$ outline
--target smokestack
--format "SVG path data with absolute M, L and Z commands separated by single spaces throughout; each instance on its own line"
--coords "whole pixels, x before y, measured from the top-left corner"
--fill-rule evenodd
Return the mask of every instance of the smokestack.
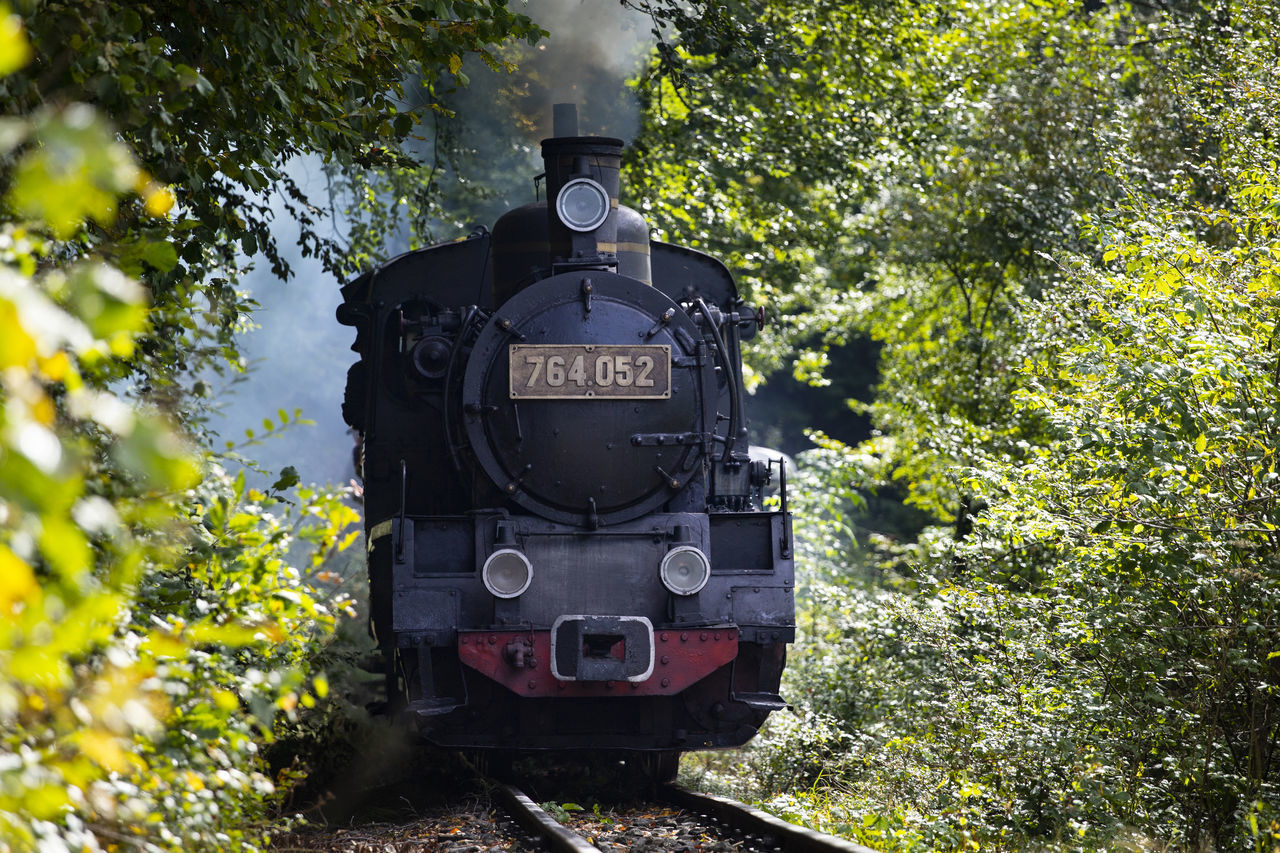
M 542 142 L 548 202 L 546 211 L 551 264 L 575 264 L 582 265 L 617 264 L 617 213 L 619 189 L 619 178 L 623 141 L 617 138 L 572 135 L 562 136 L 557 125 L 557 136 Z M 599 226 L 589 231 L 573 229 L 563 222 L 557 212 L 557 201 L 565 184 L 581 178 L 595 182 L 607 197 L 607 216 Z
M 567 269 L 609 269 L 646 283 L 651 283 L 648 225 L 640 214 L 618 204 L 620 170 L 623 140 L 614 137 L 580 136 L 576 103 L 556 103 L 552 110 L 553 136 L 541 141 L 548 200 L 508 211 L 494 224 L 491 241 L 493 306 L 498 306 L 534 281 Z M 603 220 L 591 228 L 586 221 L 579 223 L 589 231 L 567 225 L 556 205 L 566 184 L 581 184 L 595 185 L 608 198 Z
M 578 137 L 578 123 L 577 108 L 575 103 L 558 103 L 553 105 L 553 137 Z

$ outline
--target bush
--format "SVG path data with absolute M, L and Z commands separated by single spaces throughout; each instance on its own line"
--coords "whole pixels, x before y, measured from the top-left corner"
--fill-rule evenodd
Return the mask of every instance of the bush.
M 3 210 L 24 215 L 0 226 L 0 616 L 0 849 L 93 849 L 117 844 L 151 850 L 255 848 L 263 843 L 276 790 L 258 751 L 280 720 L 324 698 L 327 682 L 308 665 L 348 601 L 325 591 L 323 564 L 358 536 L 344 492 L 298 488 L 290 500 L 278 491 L 254 492 L 196 450 L 158 408 L 123 396 L 118 386 L 149 316 L 142 286 L 84 250 L 86 227 L 110 227 L 117 208 L 136 187 L 150 216 L 163 217 L 173 200 L 141 175 L 124 146 L 89 107 L 72 105 L 31 118 L 8 118 L 0 134 Z M 20 65 L 31 52 L 15 19 L 0 8 L 0 75 Z

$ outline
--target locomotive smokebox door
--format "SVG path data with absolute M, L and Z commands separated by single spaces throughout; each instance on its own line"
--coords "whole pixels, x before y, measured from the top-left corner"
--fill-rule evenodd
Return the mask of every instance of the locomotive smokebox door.
M 463 381 L 462 416 L 467 438 L 477 463 L 499 491 L 519 506 L 551 520 L 590 528 L 624 522 L 661 507 L 701 472 L 715 418 L 716 376 L 699 328 L 679 306 L 659 290 L 629 278 L 602 270 L 562 273 L 525 288 L 500 307 L 479 335 Z

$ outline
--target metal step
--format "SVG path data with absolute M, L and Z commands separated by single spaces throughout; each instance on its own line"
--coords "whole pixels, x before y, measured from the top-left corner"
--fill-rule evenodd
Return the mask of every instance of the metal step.
M 446 714 L 460 707 L 464 704 L 456 699 L 449 697 L 437 697 L 429 699 L 421 699 L 410 702 L 408 706 L 409 711 L 421 717 L 425 717 Z
M 735 693 L 732 698 L 736 701 L 741 702 L 756 710 L 777 711 L 789 708 L 789 704 L 781 696 L 771 693 Z

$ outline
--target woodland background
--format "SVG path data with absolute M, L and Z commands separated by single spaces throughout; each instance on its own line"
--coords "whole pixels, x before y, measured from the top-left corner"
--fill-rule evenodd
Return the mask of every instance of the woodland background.
M 661 236 L 726 258 L 749 301 L 766 305 L 772 322 L 750 355 L 763 439 L 797 454 L 805 608 L 788 678 L 793 703 L 747 751 L 686 763 L 685 772 L 787 816 L 886 850 L 1280 850 L 1280 566 L 1277 555 L 1280 232 L 1280 7 L 1272 0 L 1158 0 L 1132 3 L 928 0 L 626 0 L 655 32 L 631 88 L 638 102 L 622 185 Z M 293 285 L 274 224 L 281 210 L 298 223 L 299 247 L 340 281 L 397 250 L 456 235 L 510 200 L 502 183 L 528 160 L 557 61 L 533 8 L 499 0 L 138 2 L 18 0 L 0 11 L 0 802 L 0 849 L 258 849 L 281 824 L 290 788 L 336 743 L 360 730 L 359 712 L 329 685 L 344 666 L 337 636 L 358 603 L 347 547 L 359 538 L 350 488 L 301 486 L 295 467 L 255 465 L 263 435 L 302 427 L 298 411 L 270 411 L 263 426 L 229 440 L 212 417 L 223 385 L 246 370 L 240 346 L 256 305 L 241 283 L 252 264 Z M 329 181 L 323 198 L 300 187 L 289 165 L 309 156 Z

